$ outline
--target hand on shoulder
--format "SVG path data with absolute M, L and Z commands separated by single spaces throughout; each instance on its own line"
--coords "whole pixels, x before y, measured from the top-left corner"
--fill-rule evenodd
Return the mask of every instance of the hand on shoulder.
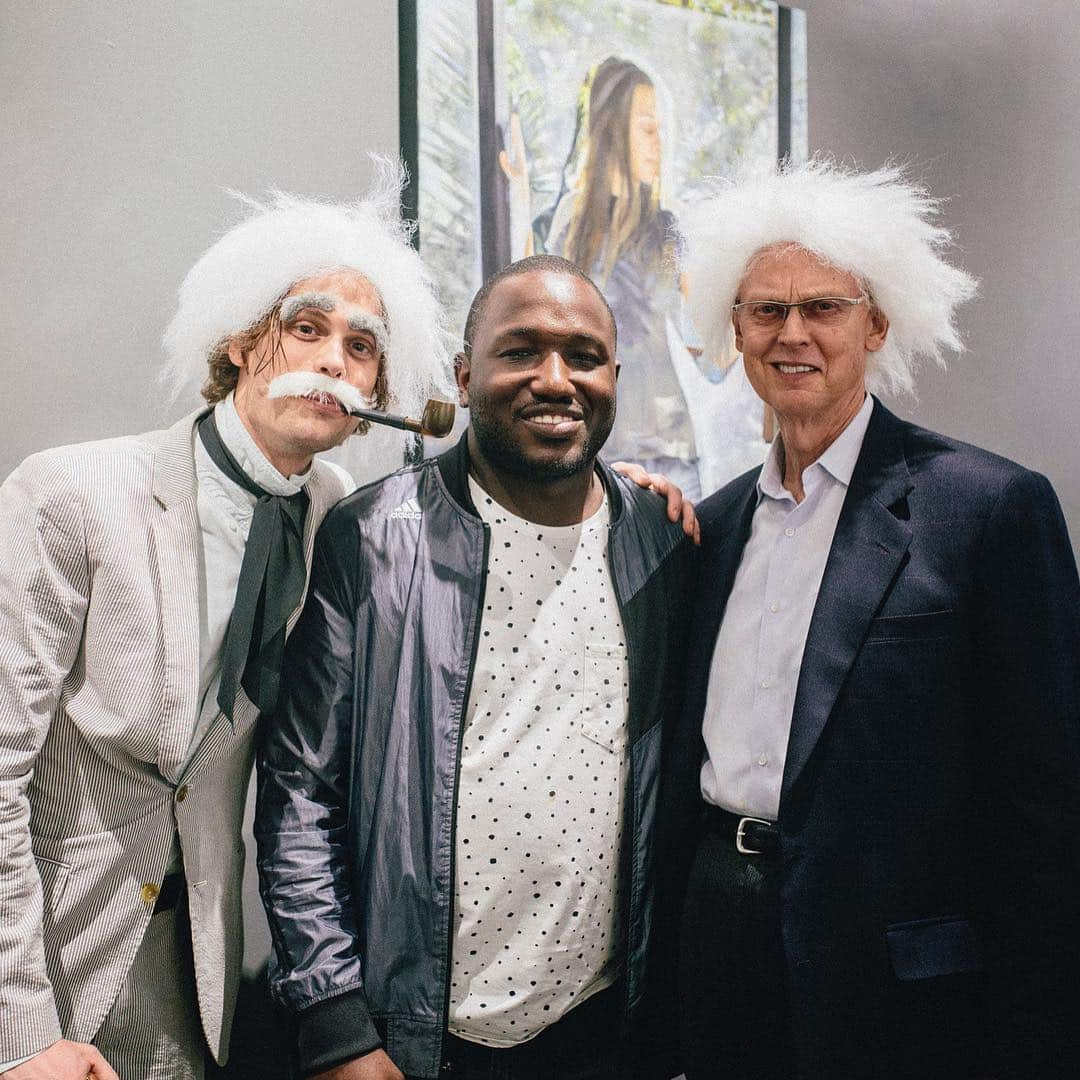
M 665 476 L 658 473 L 650 473 L 636 463 L 618 461 L 612 464 L 613 469 L 640 487 L 652 490 L 667 500 L 667 516 L 673 523 L 681 521 L 684 532 L 699 546 L 701 542 L 700 529 L 693 504 L 690 499 L 684 499 L 682 490 Z

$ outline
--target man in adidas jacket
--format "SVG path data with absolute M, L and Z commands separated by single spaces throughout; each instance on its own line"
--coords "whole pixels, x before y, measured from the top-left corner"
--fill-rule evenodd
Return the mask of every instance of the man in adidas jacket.
M 691 545 L 657 496 L 615 476 L 596 459 L 615 417 L 615 320 L 593 284 L 565 260 L 541 255 L 510 266 L 486 284 L 473 302 L 457 367 L 460 401 L 470 407 L 470 427 L 455 449 L 354 493 L 328 516 L 316 544 L 309 598 L 286 655 L 283 697 L 260 754 L 256 826 L 261 884 L 277 952 L 276 993 L 298 1014 L 300 1073 L 331 1080 L 471 1075 L 495 1067 L 503 1077 L 618 1078 L 644 1073 L 628 1026 L 641 1012 L 653 927 L 656 806 L 667 723 L 678 711 Z

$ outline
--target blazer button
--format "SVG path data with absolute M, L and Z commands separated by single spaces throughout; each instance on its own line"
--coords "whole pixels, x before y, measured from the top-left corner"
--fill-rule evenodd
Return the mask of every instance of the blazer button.
M 155 903 L 158 897 L 160 890 L 158 885 L 154 883 L 148 883 L 143 885 L 140 891 L 140 897 L 144 904 L 151 905 Z
M 181 803 L 186 799 L 189 791 L 188 785 L 184 784 L 179 787 L 176 792 L 175 795 L 176 802 Z

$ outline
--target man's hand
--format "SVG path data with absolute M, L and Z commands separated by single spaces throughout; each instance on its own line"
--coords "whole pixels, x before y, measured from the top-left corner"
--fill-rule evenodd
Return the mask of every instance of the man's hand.
M 61 1039 L 24 1063 L 2 1073 L 3 1080 L 119 1080 L 118 1076 L 94 1046 Z
M 699 546 L 701 541 L 700 530 L 692 502 L 684 499 L 681 489 L 661 474 L 648 472 L 638 464 L 619 461 L 612 464 L 612 468 L 639 486 L 655 491 L 667 500 L 667 512 L 670 521 L 677 522 L 681 518 L 684 531 Z
M 381 1048 L 316 1075 L 312 1080 L 405 1080 L 404 1074 L 396 1067 L 391 1059 Z

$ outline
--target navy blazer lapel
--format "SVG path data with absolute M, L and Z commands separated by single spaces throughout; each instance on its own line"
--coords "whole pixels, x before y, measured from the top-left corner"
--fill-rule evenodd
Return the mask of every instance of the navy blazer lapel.
M 789 794 L 823 730 L 869 626 L 901 564 L 911 540 L 911 525 L 893 511 L 903 505 L 912 485 L 903 449 L 902 423 L 877 400 L 837 526 L 808 632 L 794 706 L 782 787 L 782 802 Z

